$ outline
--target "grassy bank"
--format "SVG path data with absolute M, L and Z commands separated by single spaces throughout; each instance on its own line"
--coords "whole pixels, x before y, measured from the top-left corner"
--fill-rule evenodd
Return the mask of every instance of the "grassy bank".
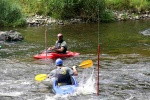
M 106 4 L 106 6 L 108 9 L 115 10 L 128 10 L 128 11 L 137 13 L 142 12 L 149 11 L 150 9 L 150 0 L 105 0 Z
M 58 19 L 66 20 L 74 18 L 79 18 L 86 22 L 91 22 L 97 21 L 98 16 L 100 17 L 100 21 L 103 22 L 107 22 L 114 21 L 115 19 L 112 11 L 116 10 L 119 11 L 124 10 L 132 13 L 132 12 L 136 13 L 148 11 L 150 10 L 150 0 L 0 0 L 0 25 L 3 26 L 13 26 L 24 25 L 24 17 L 26 17 L 34 15 L 41 15 L 53 17 L 53 18 Z M 98 12 L 99 10 L 99 14 Z
M 19 0 L 19 2 L 22 7 L 22 12 L 28 16 L 29 15 L 36 15 L 34 14 L 50 16 L 57 19 L 67 19 L 76 18 L 80 18 L 84 20 L 95 20 L 95 17 L 97 17 L 98 8 L 100 8 L 100 12 L 104 11 L 105 7 L 105 5 L 104 0 L 99 0 L 101 1 L 95 0 L 29 0 Z
M 75 18 L 77 17 L 87 21 L 93 21 L 97 20 L 98 14 L 98 10 L 99 8 L 100 20 L 105 22 L 109 21 L 114 20 L 113 17 L 112 11 L 115 10 L 124 10 L 128 11 L 132 13 L 132 12 L 136 13 L 148 11 L 150 10 L 150 0 L 29 0 L 18 0 L 20 4 L 22 8 L 22 12 L 27 15 L 36 15 L 34 14 L 43 15 L 47 15 L 57 19 L 66 19 Z M 13 0 L 16 2 L 17 0 Z

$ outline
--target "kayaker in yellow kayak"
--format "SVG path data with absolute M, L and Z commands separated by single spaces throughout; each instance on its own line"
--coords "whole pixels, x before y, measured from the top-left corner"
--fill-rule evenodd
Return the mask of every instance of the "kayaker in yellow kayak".
M 47 76 L 51 78 L 51 77 L 55 77 L 57 81 L 58 85 L 70 85 L 72 83 L 71 80 L 71 76 L 74 76 L 72 75 L 77 76 L 78 74 L 78 73 L 76 69 L 77 66 L 73 66 L 72 69 L 68 67 L 63 67 L 63 62 L 59 57 L 55 62 L 55 64 L 57 68 L 51 71 L 49 75 Z
M 63 40 L 63 36 L 60 32 L 57 36 L 58 40 L 56 41 L 55 46 L 47 48 L 49 49 L 47 50 L 51 52 L 54 51 L 52 52 L 62 53 L 66 53 L 67 49 L 67 44 L 65 40 Z

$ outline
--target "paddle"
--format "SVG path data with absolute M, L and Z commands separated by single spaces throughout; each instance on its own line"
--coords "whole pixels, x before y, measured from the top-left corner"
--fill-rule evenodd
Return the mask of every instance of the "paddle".
M 35 80 L 40 82 L 41 81 L 48 77 L 48 75 L 46 74 L 39 74 L 35 76 Z
M 85 68 L 89 68 L 93 66 L 93 61 L 91 60 L 87 60 L 83 61 L 79 66 L 76 67 Z M 46 74 L 39 74 L 35 76 L 35 80 L 40 82 L 41 81 L 48 77 L 48 75 Z
M 93 66 L 93 61 L 91 60 L 86 60 L 82 62 L 79 66 L 81 68 L 88 68 Z

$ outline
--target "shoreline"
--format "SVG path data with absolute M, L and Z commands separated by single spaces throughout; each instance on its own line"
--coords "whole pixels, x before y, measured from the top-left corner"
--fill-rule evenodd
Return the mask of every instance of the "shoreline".
M 47 26 L 55 24 L 60 25 L 71 24 L 86 23 L 86 21 L 81 21 L 83 20 L 79 18 L 78 20 L 77 18 L 66 20 L 59 20 L 52 18 L 48 16 L 36 15 L 28 17 L 27 16 L 26 22 L 28 27 L 29 26 Z M 121 21 L 136 20 L 150 20 L 150 11 L 146 11 L 145 13 L 137 13 L 139 14 L 135 13 L 130 13 L 126 11 L 113 11 L 115 21 Z

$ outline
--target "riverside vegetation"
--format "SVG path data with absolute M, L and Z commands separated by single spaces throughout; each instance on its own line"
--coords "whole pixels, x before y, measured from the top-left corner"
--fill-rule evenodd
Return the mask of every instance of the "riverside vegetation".
M 32 16 L 38 15 L 43 16 L 49 16 L 52 18 L 61 20 L 80 19 L 84 22 L 96 22 L 98 21 L 98 17 L 101 22 L 110 22 L 115 21 L 119 19 L 121 20 L 134 19 L 138 19 L 143 18 L 143 16 L 148 18 L 150 17 L 150 11 L 149 13 L 150 7 L 150 0 L 0 0 L 0 26 L 13 26 L 13 27 L 26 25 L 26 19 Z M 141 16 L 142 13 L 142 17 Z

